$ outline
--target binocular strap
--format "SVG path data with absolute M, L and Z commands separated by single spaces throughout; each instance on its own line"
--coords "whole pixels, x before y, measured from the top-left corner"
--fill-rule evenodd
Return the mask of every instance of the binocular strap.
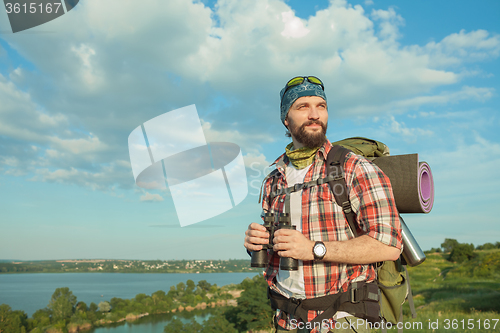
M 323 320 L 328 320 L 334 316 L 337 311 L 345 311 L 356 317 L 365 319 L 371 322 L 380 322 L 379 289 L 376 283 L 353 282 L 346 292 L 309 299 L 302 299 L 288 298 L 268 288 L 268 296 L 271 301 L 271 305 L 274 310 L 279 309 L 285 312 L 301 319 L 304 323 L 308 322 L 308 311 L 324 311 L 315 318 L 311 323 L 313 324 L 317 323 L 321 324 Z

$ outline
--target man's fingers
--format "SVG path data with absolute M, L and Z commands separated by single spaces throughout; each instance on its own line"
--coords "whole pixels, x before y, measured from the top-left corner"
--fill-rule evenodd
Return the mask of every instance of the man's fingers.
M 269 240 L 268 238 L 256 237 L 247 237 L 247 243 L 254 244 L 259 244 L 263 245 L 264 244 L 268 244 Z
M 259 251 L 263 249 L 263 246 L 261 245 L 250 244 L 246 244 L 246 248 L 251 251 Z
M 248 238 L 259 238 L 267 241 L 269 238 L 269 234 L 266 230 L 265 227 L 263 231 L 259 230 L 255 230 L 251 229 L 247 230 L 245 233 Z M 257 244 L 266 244 L 261 242 L 260 242 Z
M 290 230 L 282 229 L 284 230 L 279 230 L 274 233 L 273 243 L 276 244 L 280 243 L 284 243 L 295 242 L 293 241 L 297 239 L 294 237 L 299 237 L 303 235 L 299 232 L 295 230 Z
M 249 225 L 248 230 L 256 230 L 265 232 L 267 229 L 262 225 L 254 222 Z

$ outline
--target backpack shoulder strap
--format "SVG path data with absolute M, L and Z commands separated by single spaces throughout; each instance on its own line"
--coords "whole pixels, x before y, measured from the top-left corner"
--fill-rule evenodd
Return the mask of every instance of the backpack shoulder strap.
M 348 190 L 345 179 L 345 175 L 343 170 L 346 157 L 350 150 L 338 145 L 332 147 L 327 156 L 326 167 L 327 176 L 333 176 L 333 179 L 328 182 L 336 201 L 342 208 L 351 230 L 356 237 L 358 237 L 357 229 L 355 223 L 355 215 L 352 209 L 348 194 Z
M 259 195 L 259 199 L 258 203 L 260 203 L 262 198 L 262 195 L 263 187 L 265 183 L 268 178 L 272 178 L 271 191 L 271 193 L 269 193 L 270 197 L 275 190 L 276 192 L 277 180 L 278 182 L 278 177 L 276 177 L 279 172 L 278 169 L 275 169 L 269 173 L 264 179 L 262 182 Z M 272 198 L 270 198 L 270 201 L 272 201 Z

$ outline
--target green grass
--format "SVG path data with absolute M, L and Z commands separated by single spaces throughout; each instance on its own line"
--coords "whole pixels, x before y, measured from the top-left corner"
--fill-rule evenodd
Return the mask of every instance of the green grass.
M 417 318 L 411 318 L 408 302 L 404 304 L 404 323 L 407 327 L 406 331 L 431 332 L 500 332 L 500 250 L 476 251 L 476 257 L 469 261 L 459 264 L 447 261 L 448 255 L 440 253 L 428 254 L 425 262 L 417 267 L 409 267 L 410 280 L 415 306 L 417 310 Z M 376 333 L 381 330 L 371 330 Z M 489 329 L 484 326 L 489 324 Z

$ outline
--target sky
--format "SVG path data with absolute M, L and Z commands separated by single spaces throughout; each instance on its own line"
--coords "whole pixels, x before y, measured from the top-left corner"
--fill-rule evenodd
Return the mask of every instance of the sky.
M 315 75 L 324 81 L 329 111 L 328 138 L 333 141 L 356 136 L 371 137 L 388 145 L 392 155 L 419 153 L 419 160 L 428 162 L 432 170 L 435 188 L 434 209 L 428 214 L 403 214 L 403 218 L 423 250 L 439 247 L 446 237 L 477 245 L 500 240 L 499 201 L 500 134 L 499 104 L 500 4 L 497 0 L 470 1 L 320 0 L 221 0 L 217 1 L 163 0 L 82 0 L 75 8 L 59 18 L 28 30 L 12 33 L 6 12 L 0 11 L 0 259 L 30 260 L 77 259 L 248 259 L 243 243 L 244 233 L 251 222 L 260 222 L 259 188 L 263 178 L 289 141 L 279 117 L 279 91 L 290 78 L 300 75 Z M 207 142 L 231 142 L 240 146 L 246 169 L 249 195 L 239 204 L 216 217 L 181 228 L 169 189 L 151 190 L 136 186 L 132 171 L 127 142 L 129 134 L 142 123 L 170 111 L 195 104 Z

